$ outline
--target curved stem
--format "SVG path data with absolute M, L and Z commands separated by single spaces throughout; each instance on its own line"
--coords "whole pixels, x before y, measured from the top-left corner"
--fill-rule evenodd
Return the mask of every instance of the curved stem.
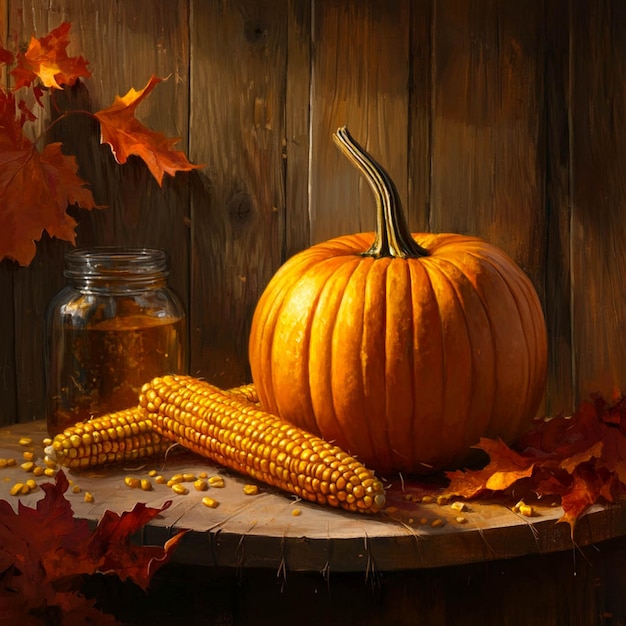
M 362 254 L 378 258 L 387 256 L 405 258 L 426 256 L 430 254 L 413 239 L 406 223 L 397 188 L 388 174 L 352 137 L 345 126 L 338 129 L 333 136 L 335 142 L 343 153 L 361 172 L 365 177 L 375 195 L 377 215 L 376 237 L 372 246 Z

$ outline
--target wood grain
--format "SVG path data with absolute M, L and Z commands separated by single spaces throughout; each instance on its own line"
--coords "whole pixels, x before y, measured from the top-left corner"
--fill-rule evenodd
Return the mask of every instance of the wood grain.
M 191 69 L 192 97 L 190 115 L 194 131 L 190 137 L 190 153 L 193 160 L 207 165 L 195 182 L 192 195 L 192 215 L 193 243 L 191 263 L 191 288 L 194 298 L 191 304 L 191 371 L 225 388 L 248 381 L 250 377 L 247 361 L 247 340 L 253 311 L 261 291 L 282 260 L 285 217 L 284 157 L 285 122 L 284 115 L 287 45 L 287 0 L 209 3 L 192 1 L 191 51 L 194 62 Z
M 368 184 L 333 144 L 332 133 L 345 124 L 356 140 L 387 169 L 397 186 L 404 206 L 408 198 L 408 127 L 409 97 L 407 89 L 409 78 L 409 36 L 410 20 L 409 3 L 405 0 L 395 0 L 385 3 L 385 11 L 380 11 L 380 3 L 375 0 L 347 3 L 334 0 L 315 4 L 311 106 L 311 143 L 310 186 L 311 241 L 315 243 L 336 236 L 375 229 L 374 199 Z
M 577 399 L 585 399 L 589 393 L 599 392 L 611 399 L 614 393 L 626 390 L 626 292 L 624 288 L 626 232 L 626 86 L 626 6 L 618 0 L 591 4 L 575 4 L 572 10 L 572 81 L 571 102 L 573 163 L 572 170 L 572 305 L 574 336 L 574 370 L 576 379 Z

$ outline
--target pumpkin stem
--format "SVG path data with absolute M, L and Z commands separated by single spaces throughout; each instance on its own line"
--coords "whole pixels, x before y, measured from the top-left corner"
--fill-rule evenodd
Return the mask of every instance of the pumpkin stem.
M 426 256 L 430 254 L 414 240 L 406 223 L 397 189 L 390 176 L 352 137 L 345 126 L 338 129 L 333 136 L 335 142 L 343 153 L 363 174 L 373 191 L 376 199 L 377 217 L 376 235 L 373 245 L 362 255 L 378 258 L 387 256 L 405 258 Z

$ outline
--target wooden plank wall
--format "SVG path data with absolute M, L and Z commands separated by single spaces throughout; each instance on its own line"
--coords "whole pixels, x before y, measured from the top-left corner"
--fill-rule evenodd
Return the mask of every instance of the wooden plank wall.
M 249 324 L 259 293 L 282 261 L 309 244 L 337 235 L 374 228 L 373 200 L 367 186 L 332 144 L 330 133 L 343 123 L 385 165 L 396 181 L 413 230 L 456 231 L 481 235 L 508 251 L 531 277 L 544 303 L 550 342 L 549 380 L 543 412 L 567 412 L 594 390 L 608 396 L 626 387 L 626 291 L 624 287 L 626 224 L 626 8 L 621 0 L 586 3 L 569 0 L 510 2 L 501 0 L 183 0 L 129 0 L 0 0 L 0 38 L 23 47 L 33 32 L 40 37 L 65 19 L 73 22 L 71 52 L 88 58 L 94 77 L 58 99 L 64 108 L 98 110 L 131 87 L 142 88 L 152 73 L 170 77 L 156 89 L 138 113 L 145 125 L 182 139 L 180 145 L 203 169 L 167 180 L 161 190 L 137 160 L 120 168 L 99 143 L 98 128 L 87 116 L 77 115 L 54 128 L 53 136 L 78 156 L 83 176 L 92 183 L 96 201 L 109 208 L 79 213 L 78 245 L 123 244 L 165 247 L 173 258 L 171 283 L 185 301 L 190 321 L 190 371 L 226 387 L 250 379 L 246 356 Z M 62 256 L 68 244 L 44 239 L 30 268 L 0 262 L 0 425 L 43 417 L 43 317 L 47 303 L 62 283 Z

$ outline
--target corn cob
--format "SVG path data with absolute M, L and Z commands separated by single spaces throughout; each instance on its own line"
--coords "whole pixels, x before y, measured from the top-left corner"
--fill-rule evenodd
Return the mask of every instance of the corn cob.
M 87 421 L 77 423 L 55 436 L 50 446 L 46 447 L 46 457 L 70 468 L 81 469 L 105 464 L 134 461 L 160 453 L 165 452 L 173 443 L 155 432 L 144 411 L 140 406 L 136 406 L 97 417 Z M 259 402 L 253 383 L 228 390 L 226 393 L 251 402 Z
M 145 410 L 154 430 L 165 438 L 177 441 L 187 448 L 234 470 L 297 495 L 307 500 L 342 508 L 352 511 L 377 512 L 385 505 L 384 487 L 373 472 L 339 448 L 325 441 L 207 383 L 191 377 L 173 375 L 155 379 L 143 386 L 140 396 L 140 404 Z

